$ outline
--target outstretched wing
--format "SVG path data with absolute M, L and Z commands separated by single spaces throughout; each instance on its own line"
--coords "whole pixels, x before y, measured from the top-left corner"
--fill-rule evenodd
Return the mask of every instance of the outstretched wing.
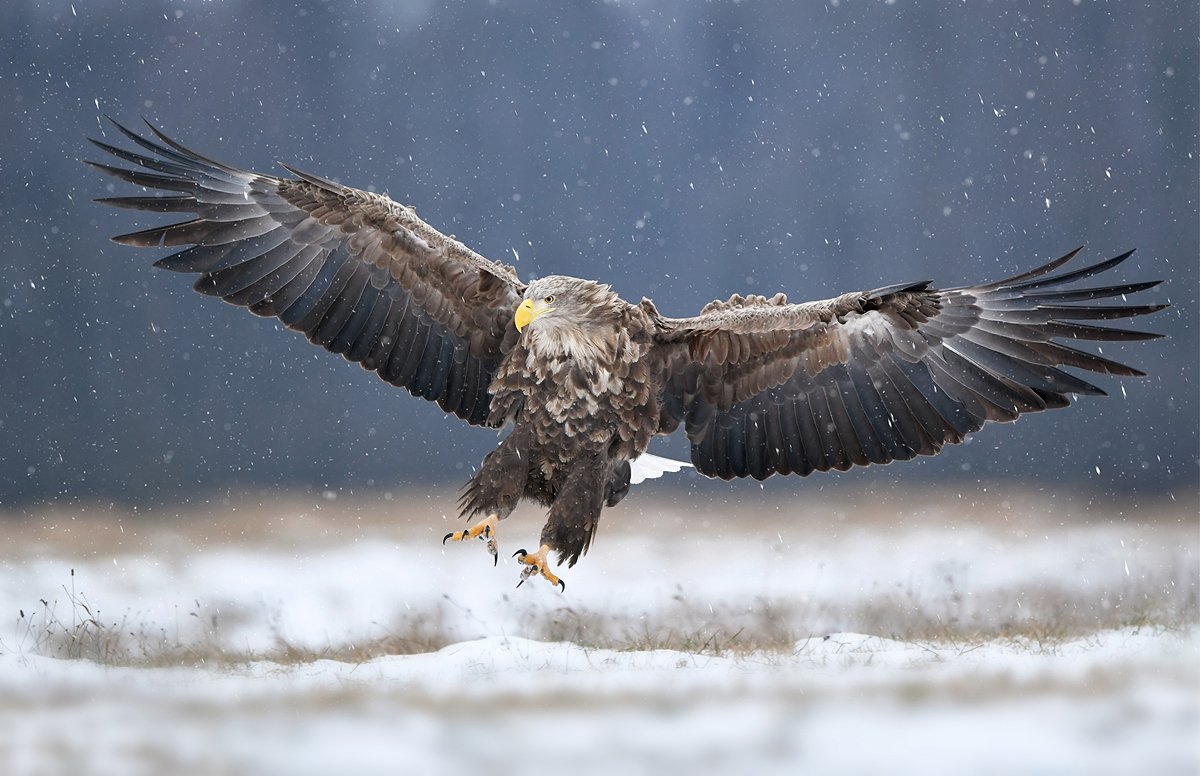
M 135 153 L 92 139 L 97 147 L 142 169 L 129 169 L 87 161 L 93 167 L 137 186 L 175 193 L 169 196 L 126 196 L 96 200 L 108 205 L 160 213 L 192 213 L 196 218 L 112 238 L 118 243 L 142 247 L 192 246 L 159 260 L 154 266 L 200 275 L 193 288 L 264 316 L 274 316 L 316 344 L 340 355 L 473 424 L 486 424 L 489 412 L 489 383 L 500 361 L 517 338 L 511 320 L 524 287 L 511 267 L 488 260 L 424 223 L 413 210 L 380 195 L 354 189 L 287 167 L 298 179 L 283 179 L 241 170 L 206 158 L 179 145 L 150 125 L 159 142 L 144 138 L 117 124 L 119 131 L 151 155 Z
M 1157 312 L 1167 304 L 1097 306 L 1093 300 L 1120 297 L 1156 286 L 1157 281 L 1070 290 L 1060 286 L 1099 274 L 1124 261 L 1132 252 L 1073 272 L 1050 275 L 1076 255 L 1078 249 L 1049 264 L 1003 281 L 938 291 L 925 282 L 895 286 L 804 304 L 787 304 L 786 298 L 740 297 L 710 304 L 695 318 L 660 320 L 658 340 L 668 370 L 659 431 L 667 434 L 684 422 L 695 467 L 708 476 L 765 478 L 776 472 L 805 474 L 936 454 L 945 443 L 956 443 L 988 421 L 1012 421 L 1024 413 L 1069 406 L 1071 394 L 1105 394 L 1100 388 L 1059 368 L 1063 366 L 1122 376 L 1143 376 L 1141 371 L 1064 344 L 1062 340 L 1128 341 L 1155 338 L 1153 334 L 1078 322 L 1127 318 Z

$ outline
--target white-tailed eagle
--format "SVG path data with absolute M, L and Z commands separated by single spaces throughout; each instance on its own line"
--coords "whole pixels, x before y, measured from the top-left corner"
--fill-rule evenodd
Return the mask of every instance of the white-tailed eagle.
M 1136 369 L 1072 346 L 1076 341 L 1127 341 L 1154 338 L 1154 334 L 1092 323 L 1155 313 L 1164 304 L 1131 304 L 1123 298 L 1158 284 L 1147 282 L 1081 288 L 1073 284 L 1116 267 L 1132 253 L 1055 275 L 1077 252 L 1005 280 L 940 290 L 926 280 L 849 293 L 824 301 L 789 303 L 786 297 L 739 296 L 711 303 L 693 317 L 667 318 L 647 299 L 630 304 L 599 282 L 557 275 L 523 283 L 512 267 L 486 259 L 422 221 L 410 207 L 288 167 L 294 179 L 257 174 L 204 158 L 150 127 L 157 142 L 116 126 L 142 153 L 91 141 L 131 167 L 88 163 L 130 184 L 167 193 L 99 199 L 110 206 L 192 217 L 114 238 L 118 243 L 142 247 L 186 247 L 155 262 L 158 267 L 197 275 L 195 290 L 283 322 L 286 326 L 471 424 L 512 429 L 465 486 L 461 513 L 484 519 L 446 539 L 484 538 L 495 557 L 497 525 L 525 498 L 549 508 L 537 552 L 518 551 L 523 580 L 535 573 L 565 587 L 550 569 L 550 551 L 572 565 L 588 550 L 603 508 L 620 502 L 632 482 L 679 466 L 645 453 L 653 437 L 684 427 L 691 444 L 691 464 L 705 476 L 728 479 L 839 470 L 931 455 L 991 422 L 1070 405 L 1071 395 L 1105 392 L 1061 367 L 1122 376 L 1141 376 Z

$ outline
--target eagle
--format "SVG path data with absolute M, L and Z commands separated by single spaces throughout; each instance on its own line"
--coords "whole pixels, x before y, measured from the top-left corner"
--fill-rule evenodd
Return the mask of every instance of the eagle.
M 1062 367 L 1131 378 L 1146 373 L 1070 344 L 1078 341 L 1119 342 L 1151 339 L 1161 335 L 1093 322 L 1155 314 L 1167 304 L 1132 304 L 1124 298 L 1162 281 L 1079 287 L 1078 282 L 1114 269 L 1133 253 L 1063 271 L 1080 249 L 1026 272 L 994 282 L 940 289 L 925 281 L 896 284 L 819 301 L 790 303 L 786 296 L 734 295 L 689 317 L 663 316 L 649 298 L 629 303 L 599 281 L 554 275 L 523 282 L 513 267 L 486 258 L 426 223 L 407 205 L 282 164 L 294 178 L 258 174 L 209 159 L 175 142 L 148 122 L 145 137 L 113 122 L 137 152 L 92 139 L 92 144 L 126 164 L 84 163 L 151 193 L 97 199 L 109 206 L 192 217 L 112 238 L 125 246 L 179 248 L 154 266 L 197 276 L 194 289 L 280 323 L 473 426 L 510 429 L 462 489 L 461 518 L 482 518 L 442 540 L 483 539 L 496 564 L 498 525 L 525 499 L 549 509 L 536 551 L 517 550 L 521 583 L 537 574 L 566 591 L 551 562 L 572 566 L 590 549 L 604 507 L 616 505 L 640 480 L 688 465 L 647 454 L 652 439 L 683 427 L 690 443 L 690 465 L 705 477 L 725 479 L 822 472 L 930 456 L 992 422 L 1069 405 L 1074 395 L 1105 395 L 1102 389 Z

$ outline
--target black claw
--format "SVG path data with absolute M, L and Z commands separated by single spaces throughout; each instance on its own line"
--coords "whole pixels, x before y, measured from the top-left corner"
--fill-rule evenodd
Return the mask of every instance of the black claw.
M 450 532 L 445 535 L 442 541 L 443 546 L 454 534 L 454 532 Z
M 492 526 L 488 525 L 484 527 L 483 531 L 483 535 L 485 538 L 490 537 L 491 527 Z
M 566 586 L 565 585 L 565 581 L 564 581 L 560 579 L 558 583 L 560 585 L 562 594 L 563 593 L 565 593 Z
M 525 580 L 524 578 L 521 578 L 518 583 L 516 587 L 518 588 L 522 585 Z
M 520 549 L 513 553 L 512 557 L 523 556 L 528 554 L 525 549 Z
M 498 564 L 498 555 L 493 554 L 493 558 L 494 562 L 493 564 L 495 568 Z

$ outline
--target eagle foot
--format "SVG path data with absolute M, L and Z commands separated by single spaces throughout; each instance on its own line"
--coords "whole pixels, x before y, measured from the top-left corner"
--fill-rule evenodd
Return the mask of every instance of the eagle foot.
M 518 588 L 530 577 L 536 573 L 540 573 L 544 578 L 552 584 L 560 587 L 565 594 L 565 582 L 550 571 L 547 556 L 550 550 L 548 545 L 543 544 L 536 553 L 529 553 L 522 548 L 513 554 L 525 567 L 521 572 Z
M 498 547 L 496 538 L 498 521 L 498 514 L 494 512 L 482 520 L 464 530 L 452 532 L 445 535 L 442 542 L 443 546 L 448 540 L 461 541 L 474 538 L 480 538 L 485 540 L 489 554 L 493 557 L 493 566 L 498 564 Z

